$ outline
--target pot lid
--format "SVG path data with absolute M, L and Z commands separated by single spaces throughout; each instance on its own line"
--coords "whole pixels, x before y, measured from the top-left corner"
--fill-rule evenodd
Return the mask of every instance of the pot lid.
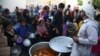
M 69 37 L 63 36 L 60 36 L 56 37 L 50 40 L 49 44 L 51 49 L 52 49 L 57 52 L 66 53 L 71 52 L 73 43 L 74 43 L 73 39 Z

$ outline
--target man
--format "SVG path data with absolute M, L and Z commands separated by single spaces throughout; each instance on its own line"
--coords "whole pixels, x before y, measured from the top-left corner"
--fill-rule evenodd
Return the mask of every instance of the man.
M 91 56 L 100 56 L 100 23 L 99 21 L 98 30 L 98 42 L 96 46 L 95 44 L 92 48 L 92 52 Z M 100 14 L 98 14 L 97 16 L 96 14 L 95 20 L 100 21 Z
M 66 10 L 67 12 L 67 10 L 70 11 L 71 5 L 68 5 Z
M 0 13 L 2 13 L 3 9 L 1 4 L 0 7 Z
M 94 8 L 89 4 L 84 7 L 83 8 L 84 13 L 85 13 L 83 17 L 83 24 L 80 29 L 78 33 L 77 37 L 73 37 L 74 42 L 75 42 L 73 46 L 71 56 L 91 56 L 91 48 L 92 46 L 97 44 L 98 38 L 98 31 L 97 33 L 98 29 L 98 23 L 95 19 L 94 21 Z
M 58 6 L 58 11 L 55 13 L 53 21 L 54 29 L 52 30 L 56 31 L 57 36 L 60 36 L 61 35 L 63 30 L 62 27 L 62 22 L 63 18 L 62 20 L 63 16 L 63 10 L 65 6 L 63 3 L 60 3 Z

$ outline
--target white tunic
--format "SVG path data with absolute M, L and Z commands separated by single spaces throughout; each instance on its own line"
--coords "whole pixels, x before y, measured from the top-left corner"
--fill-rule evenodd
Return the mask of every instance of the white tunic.
M 74 43 L 72 50 L 71 56 L 90 56 L 91 50 L 92 45 L 96 45 L 97 44 L 98 36 L 98 31 L 97 33 L 98 27 L 97 29 L 98 23 L 96 22 L 98 21 L 87 19 L 83 21 L 85 22 L 84 23 L 80 29 L 78 33 L 79 39 L 78 38 L 79 42 L 80 43 Z

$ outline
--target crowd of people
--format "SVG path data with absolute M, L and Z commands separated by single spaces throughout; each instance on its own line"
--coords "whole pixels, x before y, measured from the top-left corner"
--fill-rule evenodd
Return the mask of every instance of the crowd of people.
M 41 9 L 38 5 L 36 8 L 31 8 L 30 10 L 28 9 L 24 9 L 20 11 L 20 8 L 18 7 L 16 7 L 14 12 L 12 14 L 8 8 L 3 9 L 1 5 L 0 8 L 0 36 L 5 36 L 7 37 L 8 45 L 8 46 L 13 47 L 14 43 L 18 44 L 16 45 L 24 46 L 23 43 L 24 40 L 27 39 L 30 34 L 30 33 L 34 33 L 35 34 L 35 38 L 29 38 L 31 42 L 31 44 L 34 44 L 38 42 L 44 41 L 48 41 L 48 42 L 53 38 L 57 36 L 67 36 L 73 38 L 73 39 L 76 43 L 73 46 L 71 56 L 90 56 L 91 49 L 91 45 L 92 46 L 97 44 L 98 35 L 97 37 L 97 33 L 99 36 L 100 34 L 96 32 L 99 31 L 100 31 L 100 29 L 98 30 L 94 29 L 99 27 L 97 27 L 97 23 L 96 21 L 100 22 L 100 15 L 99 13 L 94 16 L 93 17 L 93 18 L 97 19 L 92 22 L 90 21 L 92 20 L 86 18 L 90 18 L 93 16 L 88 16 L 86 11 L 82 10 L 78 10 L 80 9 L 77 7 L 73 9 L 73 11 L 70 9 L 71 5 L 68 5 L 66 8 L 65 5 L 66 4 L 60 3 L 58 6 L 56 5 L 51 8 L 49 6 L 45 6 L 42 8 Z M 100 49 L 99 46 L 100 48 L 100 40 L 98 42 L 99 45 L 95 47 L 98 49 Z M 99 52 L 99 53 L 94 53 L 96 54 L 100 54 L 100 53 L 100 50 L 96 52 Z M 95 48 L 94 46 L 93 51 Z M 89 11 L 88 8 L 87 10 Z M 89 20 L 89 24 L 88 22 Z M 95 52 L 94 50 L 93 52 Z M 90 10 L 91 12 L 91 9 Z M 80 38 L 81 37 L 83 38 Z M 99 38 L 100 39 L 100 36 Z

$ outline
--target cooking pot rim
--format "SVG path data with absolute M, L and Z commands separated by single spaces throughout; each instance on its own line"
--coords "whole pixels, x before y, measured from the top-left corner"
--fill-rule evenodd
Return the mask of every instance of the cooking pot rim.
M 31 53 L 32 48 L 37 45 L 43 43 L 48 43 L 49 45 L 49 42 L 39 42 L 37 43 L 32 45 L 29 49 L 29 55 L 32 56 Z

